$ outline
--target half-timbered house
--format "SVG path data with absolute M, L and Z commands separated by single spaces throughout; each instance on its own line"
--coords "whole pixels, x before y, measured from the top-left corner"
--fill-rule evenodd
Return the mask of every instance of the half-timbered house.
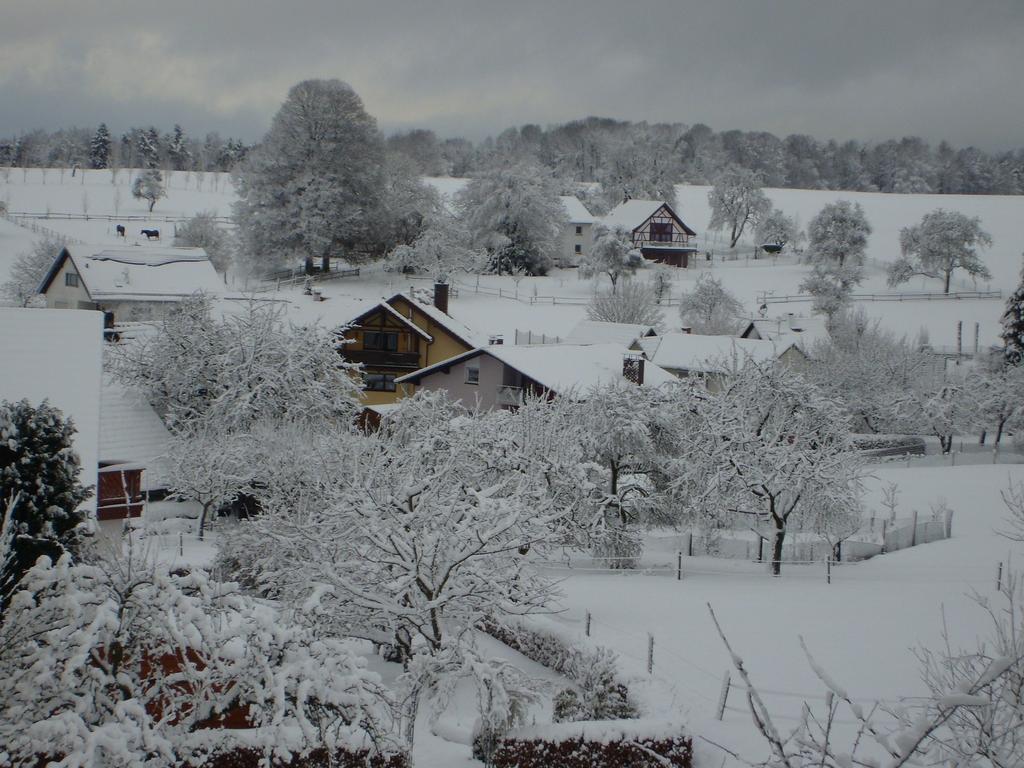
M 692 254 L 696 253 L 695 237 L 697 233 L 684 223 L 665 201 L 629 199 L 618 205 L 601 220 L 602 224 L 610 229 L 621 228 L 631 233 L 634 247 L 638 248 L 645 259 L 678 267 L 687 267 Z

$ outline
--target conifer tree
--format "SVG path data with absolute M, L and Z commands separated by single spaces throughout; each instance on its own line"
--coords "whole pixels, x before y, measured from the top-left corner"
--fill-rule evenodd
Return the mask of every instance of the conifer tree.
M 1024 272 L 1022 272 L 1021 282 L 1012 295 L 1008 298 L 1006 309 L 1002 317 L 1003 330 L 1001 335 L 1005 346 L 1005 353 L 1007 360 L 1013 364 L 1018 365 L 1024 360 Z
M 71 421 L 45 400 L 37 407 L 24 400 L 16 403 L 0 400 L 0 519 L 10 513 L 13 517 L 12 557 L 0 566 L 0 584 L 15 584 L 40 556 L 47 555 L 55 562 L 65 551 L 74 554 L 76 547 L 76 527 L 85 520 L 85 515 L 77 509 L 91 493 L 79 483 L 80 461 L 70 445 L 75 429 Z
M 89 156 L 91 169 L 104 169 L 108 167 L 111 147 L 111 139 L 109 131 L 105 123 L 101 123 L 98 127 L 90 143 Z

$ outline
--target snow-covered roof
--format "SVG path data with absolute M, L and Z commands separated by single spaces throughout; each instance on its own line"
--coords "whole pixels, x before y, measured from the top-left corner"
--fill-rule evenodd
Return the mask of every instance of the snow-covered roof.
M 413 332 L 422 337 L 429 343 L 433 341 L 433 337 L 399 312 L 386 301 L 383 301 L 378 304 L 362 312 L 344 325 L 350 327 L 360 325 L 367 317 L 377 313 L 379 311 L 383 311 L 406 326 Z
M 654 337 L 640 339 L 636 344 L 649 360 L 666 369 L 705 372 L 726 372 L 734 360 L 740 365 L 748 359 L 758 363 L 776 360 L 790 345 L 765 340 L 745 339 L 727 336 L 699 335 L 676 332 Z
M 625 348 L 629 347 L 639 338 L 656 334 L 656 330 L 653 326 L 633 324 L 583 320 L 573 327 L 564 340 L 566 343 L 579 344 L 614 343 L 618 344 Z
M 752 336 L 752 329 L 760 339 L 768 339 L 785 344 L 795 344 L 806 353 L 811 351 L 815 345 L 829 341 L 831 337 L 827 329 L 825 318 L 820 316 L 804 317 L 792 315 L 784 315 L 774 318 L 760 318 L 752 320 L 740 336 L 747 337 Z
M 99 459 L 102 463 L 133 464 L 145 466 L 144 490 L 163 489 L 166 484 L 166 472 L 161 458 L 167 451 L 170 434 L 160 418 L 141 395 L 118 384 L 105 377 L 102 384 L 100 408 Z
M 396 298 L 401 298 L 413 305 L 418 310 L 429 317 L 436 323 L 446 329 L 469 346 L 481 346 L 486 343 L 486 339 L 481 339 L 475 331 L 461 322 L 436 307 L 431 303 L 422 301 L 405 292 L 401 292 L 388 299 L 386 303 L 391 304 Z
M 593 224 L 596 219 L 576 196 L 560 196 L 560 200 L 566 213 L 568 220 L 571 224 Z
M 621 228 L 631 232 L 645 223 L 660 207 L 668 205 L 664 200 L 653 200 L 629 199 L 615 207 L 610 212 L 600 219 L 600 223 L 611 229 Z M 678 216 L 672 208 L 668 206 L 673 215 L 689 235 L 696 234 Z
M 623 358 L 625 350 L 618 344 L 593 344 L 589 345 L 554 344 L 533 346 L 491 345 L 479 348 L 397 379 L 396 382 L 417 381 L 436 371 L 479 355 L 488 355 L 513 368 L 554 393 L 574 392 L 579 396 L 599 385 L 626 381 L 623 375 Z M 644 386 L 657 386 L 675 381 L 675 377 L 657 365 L 649 362 L 644 365 Z
M 81 462 L 83 485 L 95 485 L 97 481 L 99 430 L 101 366 L 103 339 L 103 313 L 86 310 L 0 308 L 0 399 L 11 401 L 26 399 L 36 406 L 45 399 L 73 420 L 76 431 L 72 445 Z M 95 495 L 82 505 L 91 510 L 95 510 Z
M 136 246 L 110 248 L 99 245 L 72 244 L 67 246 L 54 263 L 40 287 L 40 292 L 45 292 L 63 262 L 65 254 L 71 259 L 87 292 L 94 301 L 177 301 L 198 292 L 217 294 L 224 292 L 224 286 L 203 248 L 183 248 Z

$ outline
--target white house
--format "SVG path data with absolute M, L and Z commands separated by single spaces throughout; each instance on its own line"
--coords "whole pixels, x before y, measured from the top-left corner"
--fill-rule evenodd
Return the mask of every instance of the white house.
M 224 286 L 204 250 L 199 248 L 142 247 L 115 247 L 80 245 L 70 245 L 62 250 L 39 286 L 39 293 L 45 294 L 47 307 L 57 309 L 97 309 L 107 314 L 107 324 L 137 320 L 155 319 L 162 316 L 170 306 L 195 293 L 219 294 L 224 292 Z
M 452 399 L 483 410 L 518 407 L 526 396 L 566 396 L 582 400 L 593 387 L 613 383 L 629 383 L 642 386 L 657 386 L 675 381 L 674 377 L 657 365 L 648 362 L 637 354 L 631 354 L 619 344 L 596 344 L 586 345 L 553 344 L 529 346 L 494 345 L 478 348 L 397 379 L 398 383 L 413 383 L 426 390 L 446 390 Z
M 811 354 L 815 346 L 826 343 L 831 339 L 824 317 L 819 316 L 807 317 L 798 316 L 791 313 L 774 318 L 759 318 L 751 320 L 741 334 L 739 338 L 770 340 L 785 344 L 795 344 L 806 354 Z
M 678 267 L 688 267 L 690 257 L 697 249 L 692 239 L 696 236 L 695 231 L 688 227 L 665 201 L 630 199 L 618 205 L 599 221 L 610 229 L 621 228 L 631 233 L 634 247 L 638 248 L 645 259 Z
M 560 240 L 558 262 L 565 265 L 578 265 L 581 259 L 589 252 L 593 239 L 593 226 L 596 220 L 583 203 L 575 196 L 560 196 L 560 200 L 565 211 L 567 223 L 563 228 Z

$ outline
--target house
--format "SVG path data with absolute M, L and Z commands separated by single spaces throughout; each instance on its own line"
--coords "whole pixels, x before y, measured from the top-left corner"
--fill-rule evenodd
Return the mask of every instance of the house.
M 527 346 L 493 345 L 477 348 L 409 374 L 397 380 L 401 384 L 413 384 L 428 390 L 446 390 L 451 398 L 482 410 L 517 408 L 526 396 L 566 396 L 582 400 L 593 387 L 611 383 L 631 383 L 643 386 L 657 386 L 674 381 L 674 377 L 657 365 L 646 362 L 642 356 L 625 352 L 620 344 L 583 345 L 557 344 Z
M 653 326 L 636 324 L 583 320 L 573 327 L 564 339 L 564 343 L 575 344 L 588 344 L 611 343 L 619 344 L 625 349 L 630 349 L 638 339 L 657 335 L 657 331 Z
M 779 343 L 768 340 L 740 339 L 728 336 L 699 335 L 676 332 L 654 337 L 640 338 L 631 348 L 643 354 L 645 358 L 678 378 L 699 377 L 705 379 L 710 390 L 719 389 L 722 378 L 734 367 L 749 360 L 759 363 L 777 361 L 784 365 L 797 367 L 806 361 L 806 355 L 793 343 Z
M 752 319 L 741 333 L 739 338 L 772 340 L 784 344 L 795 344 L 806 354 L 811 354 L 815 346 L 829 342 L 831 339 L 824 316 L 803 317 L 790 313 L 773 319 L 763 318 Z
M 611 229 L 621 228 L 631 233 L 634 247 L 638 248 L 645 259 L 677 267 L 687 268 L 692 254 L 696 252 L 695 242 L 691 240 L 697 233 L 684 223 L 665 201 L 629 199 L 617 206 L 601 219 L 601 224 Z
M 481 345 L 474 332 L 448 314 L 448 285 L 435 284 L 432 303 L 421 301 L 406 293 L 398 293 L 374 306 L 349 321 L 341 333 L 347 342 L 341 350 L 345 359 L 363 365 L 364 401 L 367 406 L 377 406 L 396 402 L 400 398 L 413 394 L 415 386 L 412 382 L 399 387 L 398 378 L 446 359 L 453 358 Z
M 55 260 L 37 290 L 46 297 L 46 307 L 57 309 L 90 309 L 104 311 L 108 327 L 118 322 L 161 318 L 170 306 L 197 293 L 217 294 L 224 292 L 224 286 L 204 250 L 200 248 L 107 247 L 74 244 L 66 246 Z
M 596 220 L 583 203 L 575 196 L 560 196 L 561 203 L 565 211 L 567 222 L 562 231 L 557 260 L 560 265 L 577 266 L 582 258 L 586 256 L 590 249 L 593 239 L 593 226 Z

